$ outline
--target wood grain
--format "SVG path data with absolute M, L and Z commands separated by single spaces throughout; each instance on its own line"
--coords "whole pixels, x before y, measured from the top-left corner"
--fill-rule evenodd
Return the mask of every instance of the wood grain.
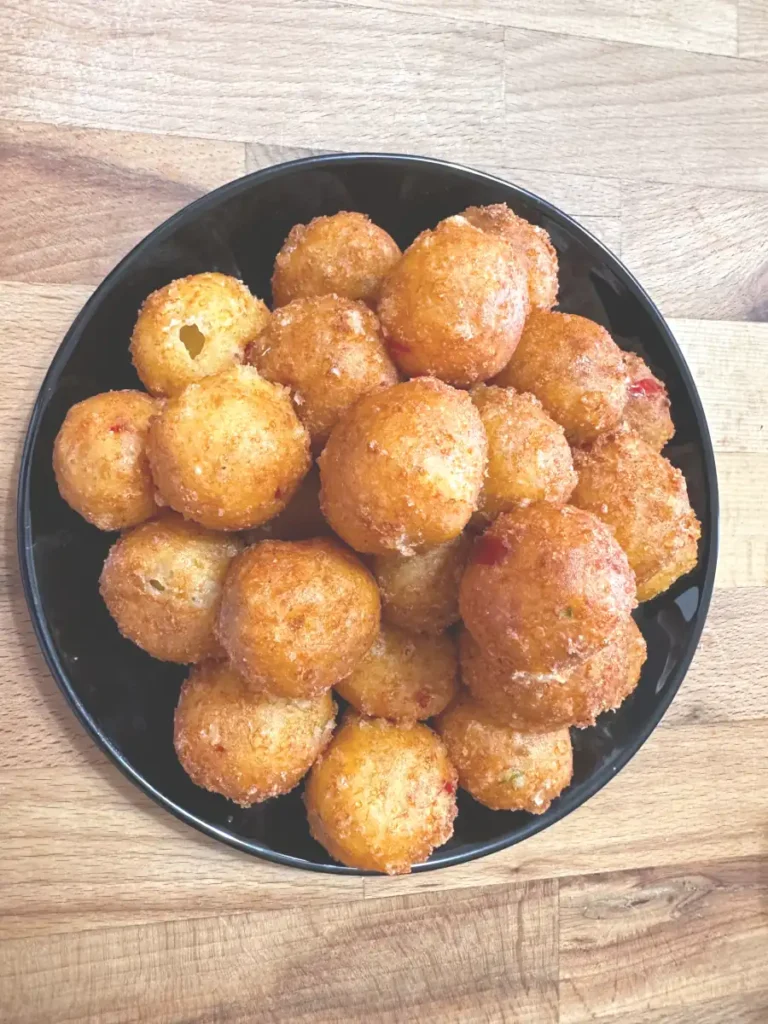
M 754 997 L 768 1010 L 768 861 L 761 859 L 718 864 L 691 864 L 682 870 L 663 868 L 566 880 L 560 887 L 560 1021 L 564 1024 L 579 1024 L 586 1020 L 625 1019 L 627 1013 L 644 1022 L 649 1011 L 666 1021 L 663 1012 L 670 1007 L 684 1007 L 690 1016 L 681 1019 L 695 1021 L 714 1003 Z
M 547 152 L 547 164 L 563 172 L 675 183 L 742 188 L 768 188 L 768 119 L 764 116 L 768 66 L 754 61 L 632 46 L 508 29 L 505 34 L 506 60 L 505 91 L 507 160 L 522 166 L 542 166 L 542 153 Z
M 0 279 L 25 281 L 97 284 L 125 253 L 160 222 L 202 194 L 245 172 L 245 156 L 242 144 L 115 132 L 69 129 L 47 125 L 6 122 L 0 122 L 0 164 L 3 169 L 3 186 L 0 192 L 0 221 L 3 225 L 3 243 L 0 249 Z
M 5 984 L 11 997 L 5 1010 L 16 1024 L 43 1024 L 63 1020 L 92 1020 L 104 1024 L 203 1022 L 310 1022 L 369 1021 L 375 1024 L 398 1024 L 402 1021 L 525 1021 L 529 1024 L 557 1023 L 557 882 L 548 881 L 507 887 L 503 890 L 466 890 L 448 900 L 432 895 L 306 908 L 132 927 L 0 942 L 0 992 Z
M 738 52 L 740 56 L 761 60 L 768 60 L 768 8 L 764 0 L 739 0 L 738 7 Z

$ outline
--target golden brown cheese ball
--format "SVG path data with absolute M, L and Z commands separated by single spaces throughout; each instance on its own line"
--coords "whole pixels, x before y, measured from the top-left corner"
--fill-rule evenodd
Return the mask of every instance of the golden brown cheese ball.
M 512 389 L 481 385 L 472 389 L 471 396 L 480 413 L 488 441 L 488 466 L 478 509 L 488 521 L 502 512 L 537 501 L 566 502 L 576 482 L 571 451 L 562 428 L 544 410 L 540 402 L 532 394 L 518 393 Z
M 477 542 L 460 587 L 460 608 L 464 622 L 481 647 L 496 657 L 505 658 L 513 669 L 544 674 L 575 665 L 608 643 L 610 637 L 628 617 L 635 604 L 635 579 L 626 557 L 610 529 L 594 515 L 572 507 L 539 503 L 501 515 Z
M 466 629 L 459 638 L 462 681 L 495 720 L 524 731 L 544 731 L 567 726 L 587 727 L 594 724 L 599 713 L 617 708 L 637 686 L 646 656 L 645 640 L 631 617 L 615 633 L 608 644 L 574 667 L 560 672 L 538 675 L 516 671 L 503 661 L 484 652 Z
M 550 312 L 535 312 L 529 317 L 514 355 L 493 383 L 534 394 L 552 418 L 563 426 L 570 443 L 578 445 L 588 443 L 602 433 L 616 429 L 621 421 L 627 398 L 628 378 L 622 352 L 605 329 L 592 321 L 576 315 Z
M 625 366 L 629 377 L 628 398 L 624 409 L 623 426 L 636 433 L 653 448 L 660 452 L 675 433 L 670 413 L 670 402 L 666 387 L 651 371 L 642 358 L 633 353 L 625 352 L 624 357 Z
M 337 692 L 360 712 L 366 715 L 400 721 L 426 720 L 442 711 L 456 694 L 458 687 L 458 663 L 455 639 L 446 633 L 434 636 L 413 634 L 385 623 L 369 651 L 349 676 L 335 684 Z
M 68 412 L 54 442 L 53 466 L 59 491 L 63 499 L 91 524 L 103 530 L 119 530 L 139 524 L 156 513 L 155 490 L 146 453 L 146 441 L 150 421 L 158 409 L 158 402 L 138 391 L 124 390 L 95 395 L 73 406 Z
M 333 295 L 294 300 L 274 313 L 268 327 L 249 348 L 249 359 L 266 379 L 289 388 L 298 415 L 308 431 L 314 446 L 321 448 L 340 416 L 362 395 L 380 386 L 390 386 L 398 382 L 398 374 L 384 347 L 378 319 L 364 304 Z
M 407 873 L 452 836 L 456 807 L 457 774 L 438 735 L 421 723 L 405 724 L 348 713 L 334 739 L 309 773 L 304 794 L 311 834 L 336 860 L 351 867 L 394 874 Z
M 392 624 L 417 633 L 439 633 L 459 620 L 458 594 L 460 581 L 474 541 L 469 534 L 464 533 L 445 544 L 408 556 L 396 555 L 376 556 L 373 567 L 381 594 L 383 617 Z
M 547 231 L 518 216 L 505 204 L 495 204 L 486 206 L 467 208 L 462 214 L 474 226 L 504 239 L 511 245 L 517 256 L 523 259 L 527 273 L 529 303 L 532 310 L 550 310 L 557 302 L 558 286 L 558 258 Z
M 685 479 L 682 473 L 635 434 L 623 432 L 599 440 L 588 450 L 575 453 L 579 481 L 572 497 L 574 504 L 593 513 L 609 526 L 626 554 L 637 578 L 637 600 L 647 601 L 666 590 L 679 578 L 695 568 L 698 557 L 698 542 L 701 532 L 700 524 L 689 503 Z
M 301 701 L 294 701 L 255 691 L 225 662 L 208 661 L 194 668 L 182 687 L 174 719 L 174 746 L 183 768 L 196 785 L 222 795 L 244 808 L 292 790 L 306 773 L 330 740 L 335 722 L 335 706 L 329 692 Z
M 234 667 L 255 686 L 287 698 L 307 698 L 330 688 L 351 672 L 371 647 L 380 627 L 380 598 L 374 579 L 358 559 L 333 539 L 321 538 L 298 542 L 262 541 L 249 548 L 234 561 L 225 583 L 217 634 Z
M 573 760 L 571 739 L 567 728 L 544 732 L 523 732 L 498 722 L 486 709 L 468 694 L 463 694 L 437 720 L 436 727 L 446 746 L 451 760 L 458 770 L 459 784 L 480 803 L 494 810 L 524 810 L 534 814 L 544 813 L 553 801 L 571 783 Z
M 374 305 L 377 298 L 382 280 L 401 257 L 400 249 L 388 233 L 373 223 L 366 215 L 356 212 L 340 212 L 332 216 L 316 217 L 308 225 L 298 224 L 292 228 L 276 258 L 272 282 L 273 305 L 280 307 L 297 298 L 333 294 Z
M 310 466 L 309 437 L 296 415 L 286 390 L 263 379 L 251 366 L 236 366 L 191 385 L 169 401 L 151 424 L 148 442 L 149 463 L 161 497 L 171 508 L 211 529 L 241 530 L 257 526 L 279 513 L 286 506 Z
M 245 284 L 234 277 L 212 272 L 193 275 L 176 280 L 151 294 L 141 308 L 131 339 L 131 352 L 135 368 L 143 384 L 153 395 L 166 396 L 178 394 L 187 385 L 242 361 L 247 343 L 265 328 L 269 320 L 269 311 L 262 301 L 253 296 Z
M 528 309 L 526 268 L 506 242 L 473 226 L 464 218 L 456 215 L 419 235 L 383 283 L 378 310 L 392 358 L 407 376 L 432 375 L 454 385 L 470 385 L 496 375 L 508 363 L 518 343 Z
M 172 513 L 166 513 L 123 534 L 110 550 L 100 577 L 101 594 L 121 633 L 157 659 L 189 664 L 222 653 L 214 633 L 224 581 L 230 562 L 243 546 L 237 538 L 211 532 Z
M 322 487 L 321 500 L 323 511 L 334 530 L 357 551 L 376 554 L 397 553 L 409 554 L 421 547 L 443 544 L 460 534 L 476 507 L 485 468 L 487 444 L 480 416 L 468 395 L 431 378 L 420 378 L 363 396 L 338 422 L 319 460 Z

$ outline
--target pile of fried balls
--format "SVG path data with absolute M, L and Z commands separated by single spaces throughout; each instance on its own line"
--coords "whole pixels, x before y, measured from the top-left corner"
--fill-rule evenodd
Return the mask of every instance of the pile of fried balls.
M 133 363 L 147 392 L 112 390 L 71 407 L 55 440 L 53 462 L 60 493 L 68 504 L 100 530 L 121 531 L 102 568 L 100 592 L 121 633 L 155 658 L 193 666 L 178 698 L 173 738 L 179 761 L 194 783 L 246 807 L 291 791 L 306 776 L 304 799 L 312 836 L 343 865 L 395 874 L 407 872 L 452 836 L 458 785 L 488 808 L 542 813 L 572 780 L 571 728 L 592 726 L 599 714 L 617 708 L 638 683 L 647 648 L 631 612 L 695 567 L 700 529 L 681 474 L 660 452 L 674 432 L 666 388 L 637 354 L 621 351 L 604 327 L 580 316 L 557 312 L 558 261 L 548 234 L 502 205 L 470 208 L 422 232 L 405 251 L 363 213 L 342 212 L 293 227 L 275 260 L 272 311 L 239 280 L 213 271 L 175 280 L 146 298 L 129 342 Z M 337 729 L 333 689 L 349 705 Z

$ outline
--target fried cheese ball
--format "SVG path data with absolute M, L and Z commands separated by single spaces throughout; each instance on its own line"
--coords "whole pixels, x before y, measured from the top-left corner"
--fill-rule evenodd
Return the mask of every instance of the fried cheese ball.
M 100 576 L 100 592 L 121 633 L 155 658 L 178 663 L 194 663 L 208 657 L 222 655 L 214 633 L 224 580 L 231 561 L 243 546 L 237 538 L 212 532 L 167 511 L 156 519 L 146 522 L 123 534 L 110 550 Z
M 301 699 L 317 695 L 350 674 L 370 648 L 380 629 L 380 598 L 373 576 L 353 554 L 329 537 L 302 541 L 262 541 L 245 550 L 233 563 L 225 582 L 217 634 L 235 669 L 258 688 L 288 698 Z
M 524 732 L 500 723 L 478 702 L 464 692 L 437 720 L 436 727 L 448 750 L 449 757 L 458 770 L 459 784 L 480 803 L 494 810 L 523 810 L 541 815 L 571 782 L 573 763 L 571 738 L 567 728 L 544 732 Z
M 383 283 L 378 310 L 391 355 L 401 370 L 408 376 L 431 375 L 455 385 L 465 386 L 494 377 L 509 361 L 520 339 L 528 308 L 528 289 L 525 265 L 504 240 L 474 227 L 465 217 L 454 216 L 419 235 Z
M 476 507 L 485 468 L 487 444 L 480 416 L 468 395 L 432 378 L 418 378 L 362 397 L 337 423 L 319 460 L 322 510 L 336 533 L 358 551 L 376 554 L 396 553 L 409 554 L 422 547 L 443 544 L 460 534 Z
M 513 669 L 535 673 L 548 673 L 573 666 L 606 645 L 617 628 L 626 621 L 635 603 L 635 579 L 626 557 L 610 529 L 598 517 L 571 506 L 556 506 L 542 502 L 501 515 L 477 542 L 460 586 L 460 608 L 465 624 L 481 647 L 494 657 L 505 659 Z
M 408 556 L 394 554 L 375 557 L 373 568 L 381 593 L 383 618 L 396 626 L 418 633 L 440 633 L 459 620 L 458 592 L 460 582 L 474 541 L 469 534 L 464 533 L 445 544 Z
M 333 295 L 296 299 L 274 312 L 268 327 L 249 348 L 249 359 L 266 379 L 290 389 L 296 411 L 309 433 L 314 447 L 322 447 L 339 418 L 359 397 L 380 386 L 391 386 L 399 381 L 398 374 L 385 349 L 377 316 L 363 304 Z
M 303 701 L 293 701 L 256 691 L 225 662 L 207 661 L 193 669 L 182 687 L 174 718 L 174 745 L 181 765 L 196 785 L 221 795 L 244 807 L 287 793 L 294 788 L 316 760 L 331 738 L 335 721 L 335 705 L 329 692 Z
M 458 663 L 455 639 L 447 634 L 418 636 L 385 623 L 369 651 L 349 676 L 335 684 L 337 692 L 362 714 L 399 721 L 415 721 L 429 718 L 444 710 L 456 694 L 458 687 Z
M 68 412 L 54 442 L 53 467 L 60 494 L 67 503 L 90 523 L 102 530 L 118 530 L 137 525 L 156 513 L 155 490 L 146 453 L 146 443 L 150 420 L 158 410 L 158 403 L 149 396 L 137 391 L 125 390 L 98 394 L 76 404 Z
M 298 224 L 292 228 L 276 258 L 272 282 L 272 292 L 275 307 L 280 307 L 297 298 L 333 294 L 374 305 L 378 296 L 382 280 L 401 257 L 400 249 L 390 235 L 362 213 L 342 211 L 334 215 L 315 217 L 308 225 Z
M 148 441 L 148 453 L 153 476 L 161 497 L 171 508 L 211 529 L 242 530 L 257 526 L 283 511 L 310 466 L 309 437 L 296 415 L 286 390 L 262 379 L 253 367 L 238 365 L 191 385 L 167 401 L 161 413 L 152 421 Z
M 670 402 L 666 387 L 651 371 L 642 358 L 632 352 L 624 352 L 624 361 L 629 377 L 628 398 L 624 409 L 623 426 L 636 433 L 655 450 L 660 452 L 675 432 L 670 413 Z
M 621 421 L 628 394 L 628 378 L 622 352 L 605 329 L 592 321 L 578 315 L 537 311 L 528 318 L 519 343 L 509 363 L 496 378 L 494 383 L 534 394 L 552 418 L 563 426 L 570 443 L 577 445 L 588 443 L 602 433 L 614 430 Z
M 153 395 L 164 396 L 176 395 L 187 385 L 242 361 L 247 343 L 267 326 L 270 314 L 265 304 L 253 295 L 242 281 L 224 274 L 211 272 L 197 274 L 176 280 L 151 294 L 141 308 L 132 336 L 130 348 L 134 365 L 143 384 Z
M 676 580 L 694 568 L 698 558 L 698 542 L 701 532 L 700 524 L 689 503 L 685 479 L 682 473 L 638 436 L 628 431 L 599 439 L 590 449 L 575 454 L 579 480 L 572 497 L 573 503 L 597 516 L 608 525 L 626 554 L 637 579 L 637 600 L 644 602 L 667 590 Z
M 404 724 L 348 713 L 328 748 L 312 768 L 306 782 L 304 797 L 311 834 L 336 860 L 351 867 L 394 874 L 409 873 L 413 865 L 424 862 L 433 850 L 451 838 L 456 811 L 457 774 L 438 735 L 421 723 Z
M 471 396 L 480 413 L 488 441 L 488 465 L 478 508 L 486 520 L 491 520 L 502 512 L 537 501 L 566 502 L 576 482 L 571 451 L 562 428 L 544 410 L 538 399 L 527 393 L 517 393 L 513 389 L 479 385 L 472 389 Z
M 524 260 L 527 273 L 529 303 L 532 310 L 549 310 L 557 303 L 558 285 L 558 263 L 557 254 L 546 230 L 517 215 L 505 204 L 494 204 L 486 206 L 466 208 L 462 215 L 474 226 L 500 237 L 510 243 L 516 254 Z
M 462 680 L 476 700 L 480 702 L 496 721 L 524 731 L 544 731 L 571 726 L 583 728 L 594 725 L 597 716 L 605 711 L 616 709 L 636 688 L 646 656 L 646 643 L 631 616 L 613 635 L 608 645 L 598 650 L 573 668 L 557 673 L 537 675 L 513 670 L 506 663 L 483 652 L 467 629 L 462 632 L 459 644 Z

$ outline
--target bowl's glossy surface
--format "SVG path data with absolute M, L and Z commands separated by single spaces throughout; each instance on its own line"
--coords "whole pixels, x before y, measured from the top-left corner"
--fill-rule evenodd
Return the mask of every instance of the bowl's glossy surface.
M 629 760 L 657 724 L 683 679 L 702 629 L 712 589 L 717 549 L 717 490 L 713 455 L 705 419 L 692 379 L 672 335 L 648 297 L 615 257 L 578 225 L 544 201 L 503 181 L 457 166 L 413 157 L 355 155 L 317 158 L 274 167 L 233 182 L 186 208 L 149 235 L 102 283 L 71 327 L 49 370 L 34 409 L 21 462 L 18 517 L 20 556 L 26 593 L 38 638 L 56 680 L 87 729 L 128 776 L 177 816 L 215 837 L 261 857 L 316 870 L 358 873 L 334 863 L 309 836 L 299 790 L 246 811 L 194 786 L 179 766 L 172 745 L 172 716 L 184 668 L 158 663 L 119 635 L 98 594 L 98 574 L 114 535 L 100 533 L 71 511 L 59 497 L 51 468 L 52 442 L 69 406 L 96 392 L 139 385 L 128 354 L 128 342 L 139 304 L 150 291 L 182 275 L 212 269 L 242 277 L 256 294 L 267 299 L 274 256 L 292 224 L 345 209 L 365 211 L 404 247 L 422 230 L 469 205 L 502 201 L 548 230 L 558 251 L 561 270 L 560 310 L 582 314 L 603 324 L 622 347 L 639 352 L 669 387 L 677 433 L 666 453 L 686 476 L 690 496 L 703 528 L 698 568 L 668 592 L 637 611 L 636 618 L 648 642 L 649 654 L 638 689 L 616 714 L 603 715 L 595 728 L 574 732 L 575 764 L 573 784 L 544 816 L 486 810 L 462 792 L 454 838 L 417 871 L 463 861 L 508 846 L 555 822 L 590 797 Z

